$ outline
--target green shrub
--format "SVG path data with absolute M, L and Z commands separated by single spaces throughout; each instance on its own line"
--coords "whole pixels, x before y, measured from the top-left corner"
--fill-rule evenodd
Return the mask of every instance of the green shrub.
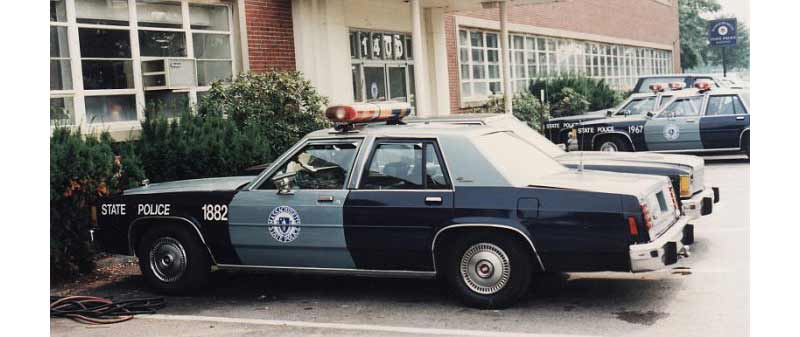
M 592 111 L 606 109 L 616 105 L 620 102 L 622 98 L 621 94 L 610 87 L 605 81 L 582 76 L 564 76 L 555 78 L 539 79 L 531 82 L 529 89 L 534 96 L 539 97 L 541 90 L 544 90 L 545 102 L 553 106 L 553 114 L 555 117 L 579 114 L 588 111 Z M 583 108 L 584 104 L 577 99 L 579 95 L 583 97 L 588 101 L 588 107 Z M 573 91 L 564 91 L 563 88 L 569 88 Z M 566 94 L 570 95 L 565 102 L 564 98 Z M 564 108 L 570 108 L 565 111 Z
M 199 116 L 185 113 L 180 118 L 169 121 L 162 117 L 150 117 L 143 122 L 141 135 L 137 143 L 137 148 L 148 176 L 152 182 L 234 175 L 251 166 L 271 161 L 280 153 L 274 152 L 268 130 L 263 129 L 263 123 L 247 124 L 240 127 L 232 120 L 218 115 Z
M 512 107 L 514 116 L 528 124 L 532 128 L 540 132 L 543 121 L 550 117 L 550 105 L 541 103 L 537 97 L 528 92 L 517 92 L 513 98 Z M 496 96 L 491 98 L 484 104 L 478 107 L 472 109 L 471 113 L 504 113 L 504 97 L 500 96 Z
M 215 82 L 205 97 L 200 100 L 197 113 L 201 116 L 226 116 L 234 121 L 237 127 L 254 126 L 258 125 L 269 139 L 272 153 L 280 154 L 309 132 L 329 127 L 330 123 L 324 118 L 323 109 L 328 100 L 319 94 L 309 81 L 305 80 L 299 72 L 269 72 L 261 74 L 254 73 L 239 75 L 230 83 Z
M 99 197 L 134 186 L 144 178 L 141 162 L 130 144 L 115 144 L 108 133 L 103 133 L 98 137 L 82 136 L 79 130 L 73 131 L 67 128 L 56 128 L 50 140 L 50 248 L 51 274 L 54 279 L 64 278 L 92 270 L 93 266 L 91 258 L 93 253 L 89 241 L 91 207 Z

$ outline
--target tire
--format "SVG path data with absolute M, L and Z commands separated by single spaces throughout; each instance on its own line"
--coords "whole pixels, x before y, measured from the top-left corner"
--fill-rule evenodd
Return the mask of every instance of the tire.
M 532 255 L 529 248 L 510 235 L 503 233 L 482 232 L 466 232 L 455 236 L 451 246 L 443 251 L 443 259 L 439 269 L 443 271 L 443 278 L 450 291 L 462 302 L 468 306 L 483 309 L 496 309 L 509 307 L 521 299 L 529 290 L 534 268 Z M 501 271 L 508 270 L 507 274 Z
M 206 248 L 194 233 L 190 232 L 183 227 L 169 224 L 163 225 L 157 224 L 145 233 L 140 241 L 137 251 L 140 269 L 148 285 L 160 292 L 168 294 L 184 294 L 201 289 L 208 283 L 211 263 L 209 255 Z
M 745 153 L 749 161 L 750 157 L 750 150 L 749 133 L 744 137 L 742 146 Z
M 600 142 L 596 145 L 595 149 L 596 151 L 617 152 L 629 152 L 632 150 L 630 144 L 626 141 L 619 137 L 608 137 L 606 138 L 602 138 Z

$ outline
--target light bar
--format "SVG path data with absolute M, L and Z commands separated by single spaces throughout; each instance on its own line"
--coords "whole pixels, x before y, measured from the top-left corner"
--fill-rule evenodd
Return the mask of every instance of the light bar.
M 672 82 L 669 84 L 670 90 L 676 91 L 677 90 L 681 90 L 685 88 L 686 84 L 685 82 Z
M 711 89 L 711 83 L 707 81 L 697 81 L 694 83 L 694 87 L 702 91 L 709 90 Z
M 665 84 L 661 83 L 654 83 L 649 86 L 649 89 L 655 93 L 662 92 L 665 90 L 666 86 Z
M 346 124 L 364 123 L 385 121 L 390 122 L 396 122 L 409 115 L 410 115 L 412 107 L 409 103 L 401 102 L 379 102 L 377 103 L 358 103 L 346 105 L 337 105 L 329 107 L 325 112 L 325 116 L 334 123 L 339 125 Z

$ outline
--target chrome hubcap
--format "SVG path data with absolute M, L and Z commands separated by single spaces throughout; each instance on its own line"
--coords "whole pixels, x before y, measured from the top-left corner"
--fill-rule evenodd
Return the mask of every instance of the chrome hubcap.
M 619 150 L 618 149 L 615 143 L 611 142 L 606 142 L 601 145 L 600 151 L 607 152 L 616 152 Z
M 496 293 L 502 289 L 507 283 L 510 277 L 510 262 L 506 253 L 497 246 L 489 243 L 477 243 L 469 248 L 464 254 L 462 258 L 460 267 L 462 278 L 466 285 L 473 291 L 480 294 L 487 295 Z
M 171 237 L 162 237 L 157 240 L 149 252 L 149 262 L 151 270 L 156 277 L 163 282 L 171 283 L 177 280 L 182 276 L 186 269 L 187 265 L 186 253 L 180 242 Z

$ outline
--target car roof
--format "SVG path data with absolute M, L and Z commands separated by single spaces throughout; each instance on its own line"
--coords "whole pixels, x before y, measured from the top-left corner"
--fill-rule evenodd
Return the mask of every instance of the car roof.
M 687 73 L 675 73 L 671 74 L 663 74 L 651 75 L 641 76 L 638 78 L 655 78 L 676 77 L 704 77 L 715 78 L 717 77 L 711 74 L 688 73 Z
M 318 138 L 343 138 L 357 136 L 400 137 L 434 137 L 441 136 L 464 137 L 468 138 L 490 133 L 508 131 L 513 131 L 507 128 L 492 126 L 485 128 L 477 128 L 468 125 L 448 124 L 436 123 L 438 124 L 414 123 L 395 125 L 391 125 L 383 123 L 369 123 L 356 126 L 355 130 L 348 132 L 343 132 L 337 131 L 332 128 L 320 130 L 311 133 L 307 136 L 309 139 Z M 484 120 L 490 116 L 484 116 L 475 119 Z

